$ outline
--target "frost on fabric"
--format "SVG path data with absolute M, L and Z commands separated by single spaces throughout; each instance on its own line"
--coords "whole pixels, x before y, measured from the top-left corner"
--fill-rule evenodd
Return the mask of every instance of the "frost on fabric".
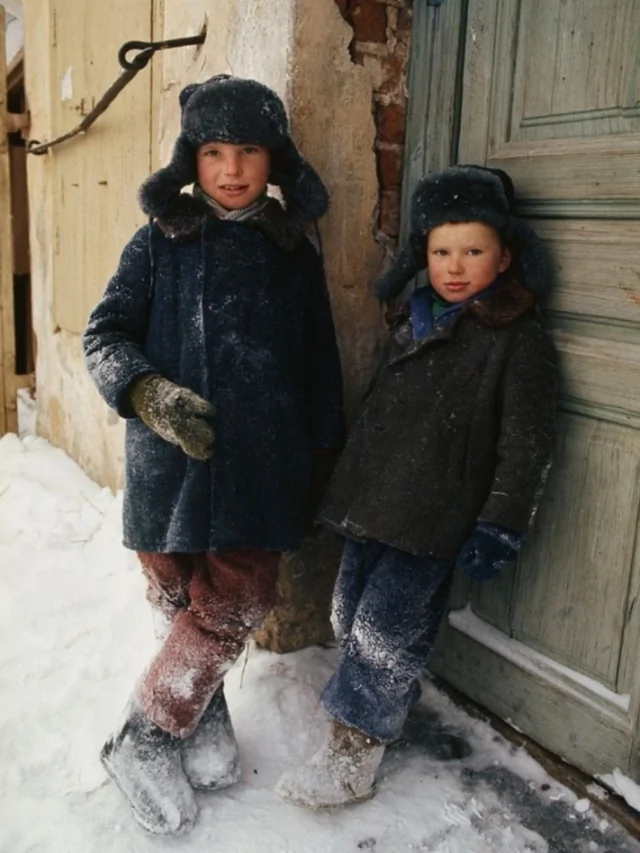
M 402 665 L 402 650 L 395 644 L 391 642 L 387 634 L 378 630 L 360 619 L 353 627 L 350 634 L 350 638 L 362 659 L 375 665 L 391 670 L 395 670 Z
M 194 682 L 196 674 L 194 670 L 174 668 L 166 677 L 160 677 L 158 683 L 158 688 L 161 689 L 167 687 L 173 696 L 184 699 L 190 699 L 194 694 Z

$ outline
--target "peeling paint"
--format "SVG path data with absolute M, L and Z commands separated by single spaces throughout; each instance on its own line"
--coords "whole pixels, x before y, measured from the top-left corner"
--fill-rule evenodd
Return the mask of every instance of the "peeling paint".
M 61 101 L 67 101 L 73 99 L 73 90 L 72 75 L 73 71 L 72 67 L 69 67 L 62 78 L 60 86 L 61 92 Z

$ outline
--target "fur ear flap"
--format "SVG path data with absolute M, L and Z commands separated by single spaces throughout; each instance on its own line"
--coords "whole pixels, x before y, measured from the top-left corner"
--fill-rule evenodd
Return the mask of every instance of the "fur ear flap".
M 292 140 L 288 138 L 283 147 L 272 153 L 272 166 L 268 182 L 280 188 L 287 211 L 300 220 L 307 221 L 318 219 L 326 213 L 329 207 L 329 197 L 325 186 L 317 173 L 299 152 Z
M 149 217 L 162 217 L 166 215 L 172 203 L 179 194 L 183 187 L 195 182 L 197 178 L 195 156 L 195 151 L 181 134 L 176 141 L 171 161 L 168 166 L 160 169 L 144 181 L 139 191 L 139 200 L 141 208 Z
M 538 299 L 550 289 L 552 270 L 551 260 L 547 249 L 531 226 L 520 218 L 512 217 L 510 221 L 511 231 L 510 236 L 516 255 L 516 274 L 520 279 L 525 287 Z
M 378 278 L 374 285 L 374 293 L 377 299 L 382 302 L 399 296 L 409 282 L 422 270 L 426 267 L 426 256 L 425 239 L 420 235 L 411 235 L 408 242 L 396 258 L 390 268 Z

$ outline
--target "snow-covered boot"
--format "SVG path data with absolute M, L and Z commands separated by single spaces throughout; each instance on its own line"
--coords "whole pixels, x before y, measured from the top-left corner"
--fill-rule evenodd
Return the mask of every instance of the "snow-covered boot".
M 118 730 L 105 744 L 100 755 L 103 766 L 132 807 L 135 819 L 145 829 L 154 834 L 184 834 L 192 828 L 198 810 L 193 791 L 182 768 L 181 759 L 181 741 L 158 727 L 143 712 L 135 700 L 131 700 L 125 712 L 125 718 Z
M 301 767 L 283 774 L 276 786 L 276 793 L 285 800 L 295 805 L 319 809 L 346 805 L 368 799 L 375 793 L 375 774 L 384 754 L 385 746 L 379 741 L 356 729 L 333 720 L 327 739 L 317 752 Z
M 184 770 L 193 788 L 207 790 L 216 790 L 234 784 L 240 777 L 241 772 L 238 747 L 223 690 L 221 687 L 214 695 L 204 713 L 194 733 L 182 741 L 182 762 Z

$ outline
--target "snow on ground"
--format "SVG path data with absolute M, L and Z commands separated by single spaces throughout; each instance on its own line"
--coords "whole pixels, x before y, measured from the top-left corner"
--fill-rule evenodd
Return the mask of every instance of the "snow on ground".
M 9 435 L 0 440 L 0 752 L 1 777 L 0 853 L 141 853 L 178 850 L 193 853 L 400 853 L 404 851 L 443 853 L 544 853 L 557 850 L 614 851 L 640 849 L 618 843 L 608 822 L 593 817 L 593 809 L 551 779 L 526 754 L 506 745 L 489 727 L 470 718 L 428 683 L 421 708 L 427 721 L 444 720 L 448 729 L 460 734 L 470 754 L 452 759 L 408 743 L 389 750 L 383 763 L 378 795 L 371 802 L 339 811 L 315 813 L 283 804 L 271 790 L 283 770 L 309 756 L 321 739 L 327 723 L 317 704 L 317 695 L 332 670 L 336 651 L 314 648 L 281 657 L 251 647 L 227 677 L 227 694 L 243 757 L 243 777 L 236 786 L 215 794 L 199 795 L 200 817 L 196 829 L 188 838 L 158 839 L 145 835 L 134 822 L 123 799 L 104 774 L 97 757 L 101 745 L 115 723 L 134 681 L 154 650 L 151 620 L 144 597 L 144 585 L 134 556 L 120 545 L 120 499 L 93 483 L 65 454 L 38 438 Z M 515 779 L 534 802 L 544 799 L 550 808 L 559 804 L 587 833 L 584 846 L 556 847 L 522 822 L 506 793 Z

